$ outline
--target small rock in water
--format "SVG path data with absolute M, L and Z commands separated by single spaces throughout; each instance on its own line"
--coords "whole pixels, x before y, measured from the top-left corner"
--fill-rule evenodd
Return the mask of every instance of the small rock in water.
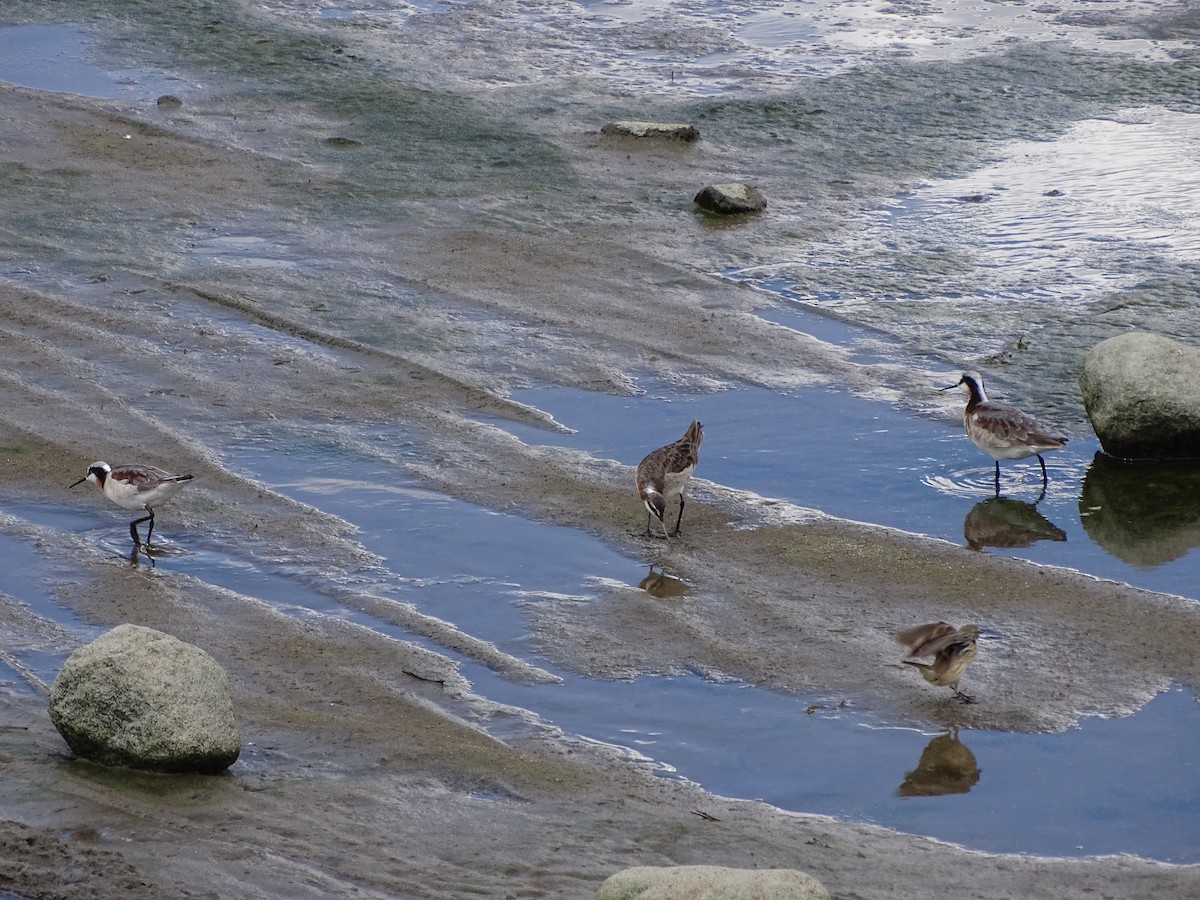
M 754 187 L 740 183 L 726 183 L 706 186 L 695 196 L 694 201 L 696 205 L 709 212 L 725 215 L 759 212 L 765 209 L 767 204 L 762 194 Z
M 168 109 L 175 109 L 179 108 L 183 105 L 183 101 L 179 97 L 172 95 L 163 95 L 157 98 L 156 104 L 161 108 Z
M 679 141 L 690 143 L 699 139 L 699 131 L 695 126 L 684 123 L 664 123 L 633 121 L 620 121 L 607 124 L 601 128 L 601 133 L 607 135 L 640 138 L 654 138 Z
M 98 763 L 149 771 L 219 773 L 233 764 L 240 754 L 240 737 L 226 673 L 206 651 L 153 629 L 124 623 L 71 654 L 51 686 L 49 701 L 50 719 L 76 755 Z

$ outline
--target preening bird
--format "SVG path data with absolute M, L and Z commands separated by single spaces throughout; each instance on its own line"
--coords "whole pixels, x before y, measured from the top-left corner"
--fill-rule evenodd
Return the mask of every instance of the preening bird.
M 965 703 L 974 702 L 972 698 L 959 691 L 958 684 L 965 671 L 973 660 L 976 652 L 976 644 L 980 631 L 976 625 L 970 624 L 957 628 L 941 621 L 912 627 L 899 632 L 894 637 L 905 647 L 908 658 L 902 661 L 918 669 L 926 681 L 937 686 L 948 686 L 958 699 Z M 932 656 L 934 662 L 927 664 L 916 660 Z

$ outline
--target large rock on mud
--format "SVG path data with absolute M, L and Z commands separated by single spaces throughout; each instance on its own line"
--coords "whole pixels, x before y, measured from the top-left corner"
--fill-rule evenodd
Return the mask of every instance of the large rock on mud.
M 240 738 L 226 674 L 211 656 L 199 648 L 152 629 L 124 623 L 71 654 L 51 686 L 49 701 L 50 719 L 76 755 L 103 764 L 151 771 L 217 773 L 234 763 L 240 754 Z
M 601 130 L 602 135 L 628 137 L 643 139 L 647 138 L 692 143 L 699 139 L 699 131 L 695 126 L 685 123 L 665 123 L 638 121 L 618 121 L 604 125 Z
M 715 866 L 681 866 L 677 867 L 635 867 L 618 872 L 603 883 L 596 895 L 596 900 L 688 900 L 829 900 L 831 895 L 818 880 L 800 871 L 788 869 L 738 869 Z
M 695 205 L 708 212 L 723 215 L 733 215 L 760 212 L 766 208 L 767 204 L 766 200 L 757 188 L 743 183 L 723 183 L 708 185 L 700 190 L 694 198 Z
M 1133 332 L 1108 339 L 1093 347 L 1085 356 L 1079 380 L 1084 405 L 1105 453 L 1124 459 L 1200 459 L 1200 395 L 1195 388 L 1200 382 L 1200 350 L 1167 337 L 1151 333 Z

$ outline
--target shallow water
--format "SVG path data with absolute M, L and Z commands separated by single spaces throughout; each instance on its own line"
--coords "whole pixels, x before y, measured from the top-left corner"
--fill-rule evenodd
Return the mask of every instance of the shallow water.
M 1163 860 L 1195 863 L 1200 832 L 1193 815 L 1200 796 L 1200 776 L 1189 754 L 1200 719 L 1194 694 L 1178 688 L 1165 692 L 1134 716 L 1124 719 L 1092 719 L 1064 734 L 1031 736 L 980 730 L 960 730 L 956 739 L 966 751 L 946 753 L 948 738 L 899 723 L 878 722 L 867 711 L 833 709 L 809 698 L 781 695 L 738 684 L 715 684 L 692 678 L 643 678 L 629 684 L 566 683 L 563 689 L 523 690 L 506 684 L 487 689 L 488 695 L 533 709 L 569 732 L 637 749 L 666 772 L 691 780 L 720 795 L 761 800 L 781 808 L 870 822 L 986 850 L 1071 856 L 1128 852 Z M 918 762 L 931 743 L 934 756 L 923 779 Z
M 1049 482 L 1044 494 L 1037 459 L 1001 463 L 1001 503 L 995 502 L 993 464 L 962 433 L 960 424 L 917 417 L 884 403 L 837 390 L 811 389 L 786 395 L 752 387 L 691 396 L 651 386 L 643 396 L 621 397 L 563 389 L 534 389 L 517 392 L 514 398 L 544 410 L 578 433 L 569 437 L 539 435 L 532 429 L 515 429 L 525 441 L 563 444 L 635 466 L 646 451 L 679 435 L 693 417 L 705 425 L 704 453 L 695 477 L 814 508 L 842 518 L 870 522 L 1124 582 L 1149 589 L 1200 599 L 1195 573 L 1200 535 L 1194 524 L 1200 514 L 1187 491 L 1176 494 L 1174 508 L 1129 506 L 1112 508 L 1124 498 L 1119 491 L 1107 507 L 1096 509 L 1084 502 L 1085 492 L 1097 495 L 1125 470 L 1119 465 L 1115 474 L 1095 461 L 1098 446 L 1093 435 L 1075 435 L 1064 450 L 1046 454 Z M 1120 523 L 1118 529 L 1100 532 L 1101 544 L 1089 535 L 1100 518 Z M 1188 485 L 1196 470 L 1183 466 L 1177 475 Z M 948 371 L 944 382 L 929 384 L 930 395 L 956 378 Z M 1154 527 L 1158 515 L 1171 520 L 1175 527 Z M 1161 560 L 1158 564 L 1134 564 L 1130 560 Z
M 611 681 L 583 678 L 554 666 L 531 646 L 526 602 L 585 603 L 595 600 L 597 585 L 605 579 L 635 585 L 646 575 L 646 566 L 580 531 L 543 524 L 451 499 L 398 476 L 393 448 L 406 444 L 402 434 L 332 429 L 324 434 L 249 432 L 228 447 L 226 465 L 294 499 L 341 517 L 361 529 L 361 541 L 381 559 L 378 568 L 311 574 L 296 562 L 269 564 L 248 545 L 173 528 L 167 506 L 156 529 L 170 550 L 157 558 L 157 574 L 181 573 L 245 594 L 293 616 L 337 616 L 457 658 L 477 691 L 491 699 L 530 711 L 573 736 L 625 747 L 665 776 L 691 779 L 716 793 L 921 832 L 981 849 L 1071 855 L 1130 851 L 1162 860 L 1197 861 L 1198 834 L 1191 812 L 1200 800 L 1200 773 L 1188 751 L 1200 730 L 1200 707 L 1186 690 L 1170 690 L 1127 719 L 1091 719 L 1061 735 L 1021 735 L 968 729 L 933 746 L 942 761 L 932 776 L 921 777 L 917 760 L 938 735 L 879 717 L 849 701 L 775 693 L 758 687 L 687 676 Z M 739 408 L 747 421 L 775 422 L 736 392 L 693 398 L 595 398 L 582 408 L 580 397 L 529 391 L 522 400 L 563 399 L 584 431 L 568 439 L 621 459 L 678 413 L 684 420 L 701 408 L 709 423 L 700 473 L 740 488 L 781 481 L 785 469 L 767 447 L 758 460 L 738 451 L 750 436 L 729 440 Z M 928 485 L 919 465 L 898 469 L 893 451 L 879 440 L 904 425 L 911 436 L 941 429 L 938 424 L 885 413 L 870 401 L 828 393 L 843 414 L 820 416 L 842 428 L 844 487 L 821 496 L 863 497 L 853 479 L 870 478 L 887 504 L 916 507 L 921 496 L 960 510 L 971 501 Z M 353 595 L 364 592 L 406 603 L 557 677 L 558 682 L 535 684 L 504 674 L 479 657 L 356 606 Z M 124 516 L 92 493 L 56 507 L 5 505 L 10 514 L 39 525 L 94 533 L 100 548 L 122 562 L 127 546 Z M 37 578 L 9 576 L 0 588 L 77 634 L 80 625 L 47 594 L 36 552 L 6 538 Z M 16 653 L 21 663 L 50 681 L 66 651 Z M 801 472 L 794 483 L 809 503 L 814 484 L 838 481 Z M 606 403 L 616 408 L 630 426 L 617 432 L 603 426 Z M 630 401 L 669 409 L 671 415 L 645 416 L 622 408 Z M 878 426 L 857 442 L 852 433 L 864 420 Z M 520 720 L 496 720 L 493 729 L 521 728 Z M 631 495 L 631 525 L 641 527 L 636 498 Z M 1133 769 L 1154 773 L 1153 778 L 1128 778 Z M 1071 469 L 1056 467 L 1053 475 L 1064 480 Z M 1050 793 L 1055 815 L 1045 814 Z M 935 470 L 946 461 L 926 459 Z
M 97 42 L 79 27 L 66 24 L 28 24 L 0 28 L 0 80 L 44 91 L 70 93 L 110 99 L 128 99 L 152 97 L 168 93 L 190 90 L 195 86 L 163 73 L 141 68 L 109 69 L 93 61 Z
M 1200 201 L 1193 163 L 1200 152 L 1200 115 L 1157 107 L 1130 107 L 1109 116 L 1081 121 L 1056 138 L 1004 143 L 994 150 L 994 160 L 963 175 L 926 182 L 863 217 L 849 235 L 807 247 L 803 257 L 722 271 L 722 277 L 747 284 L 790 305 L 811 308 L 873 330 L 859 340 L 884 354 L 924 361 L 935 358 L 951 368 L 975 368 L 1013 380 L 1029 399 L 1077 432 L 1087 428 L 1075 381 L 1084 353 L 1100 340 L 1131 329 L 1154 330 L 1194 343 L 1200 339 L 1200 319 L 1191 300 L 1200 286 L 1200 234 L 1193 213 Z
M 107 629 L 85 622 L 52 596 L 52 587 L 70 577 L 68 567 L 51 562 L 39 549 L 28 541 L 0 530 L 0 558 L 5 562 L 0 568 L 0 597 L 11 599 L 19 612 L 8 608 L 0 615 L 0 678 L 21 689 L 36 690 L 51 683 L 69 652 L 81 641 L 91 641 Z M 69 510 L 57 510 L 55 517 L 62 527 L 83 527 L 87 516 L 74 517 Z M 30 628 L 30 618 L 43 626 Z

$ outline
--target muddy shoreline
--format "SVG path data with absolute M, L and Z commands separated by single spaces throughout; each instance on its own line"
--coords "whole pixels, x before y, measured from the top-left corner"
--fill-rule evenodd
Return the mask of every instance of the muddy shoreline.
M 90 461 L 138 451 L 144 461 L 195 472 L 199 482 L 172 510 L 172 526 L 253 544 L 267 559 L 296 558 L 315 573 L 372 565 L 350 527 L 221 468 L 218 437 L 243 423 L 405 422 L 419 448 L 406 470 L 454 496 L 587 530 L 650 561 L 669 551 L 673 570 L 706 586 L 684 607 L 613 587 L 600 603 L 569 611 L 548 608 L 535 616 L 539 652 L 567 668 L 599 677 L 683 670 L 719 673 L 785 691 L 815 691 L 942 725 L 1056 731 L 1087 715 L 1129 713 L 1173 681 L 1196 687 L 1200 613 L 1190 602 L 817 515 L 785 516 L 718 485 L 697 481 L 686 542 L 649 550 L 633 535 L 629 469 L 565 451 L 531 447 L 474 419 L 480 412 L 553 427 L 505 397 L 508 388 L 539 376 L 583 387 L 629 390 L 629 359 L 694 389 L 742 378 L 779 386 L 838 376 L 864 388 L 875 379 L 823 344 L 757 320 L 746 292 L 676 269 L 603 221 L 564 240 L 551 229 L 517 239 L 449 221 L 444 228 L 390 231 L 387 241 L 409 238 L 404 278 L 447 294 L 446 308 L 403 311 L 420 338 L 387 349 L 321 326 L 316 302 L 339 288 L 339 278 L 317 270 L 205 270 L 172 245 L 196 220 L 258 223 L 294 219 L 289 203 L 301 190 L 333 189 L 337 177 L 216 136 L 220 103 L 187 105 L 176 123 L 157 112 L 3 86 L 0 116 L 14 136 L 0 150 L 13 184 L 0 201 L 0 222 L 48 221 L 43 231 L 1 224 L 0 338 L 5 399 L 0 415 L 0 495 L 12 504 L 54 503 Z M 299 621 L 246 597 L 174 573 L 109 558 L 89 538 L 3 516 L 0 530 L 35 547 L 68 574 L 54 584 L 57 599 L 90 625 L 145 624 L 202 646 L 229 671 L 246 746 L 228 777 L 166 780 L 100 770 L 68 758 L 35 684 L 1 684 L 0 767 L 7 787 L 0 814 L 0 888 L 19 896 L 106 897 L 237 896 L 589 897 L 607 875 L 626 866 L 699 863 L 804 869 L 841 897 L 913 897 L 970 890 L 984 897 L 1182 896 L 1200 891 L 1200 869 L 1132 858 L 1054 859 L 979 853 L 920 837 L 714 797 L 605 749 L 574 741 L 473 694 L 449 658 L 341 621 Z M 932 616 L 980 619 L 1001 635 L 972 669 L 980 704 L 950 705 L 894 663 L 893 628 Z M 8 604 L 8 640 L 68 649 L 74 638 Z M 87 243 L 108 221 L 124 235 L 108 245 Z M 518 735 L 501 743 L 486 731 L 497 720 Z M 324 221 L 304 233 L 314 243 L 335 227 Z M 641 640 L 650 621 L 658 640 Z

